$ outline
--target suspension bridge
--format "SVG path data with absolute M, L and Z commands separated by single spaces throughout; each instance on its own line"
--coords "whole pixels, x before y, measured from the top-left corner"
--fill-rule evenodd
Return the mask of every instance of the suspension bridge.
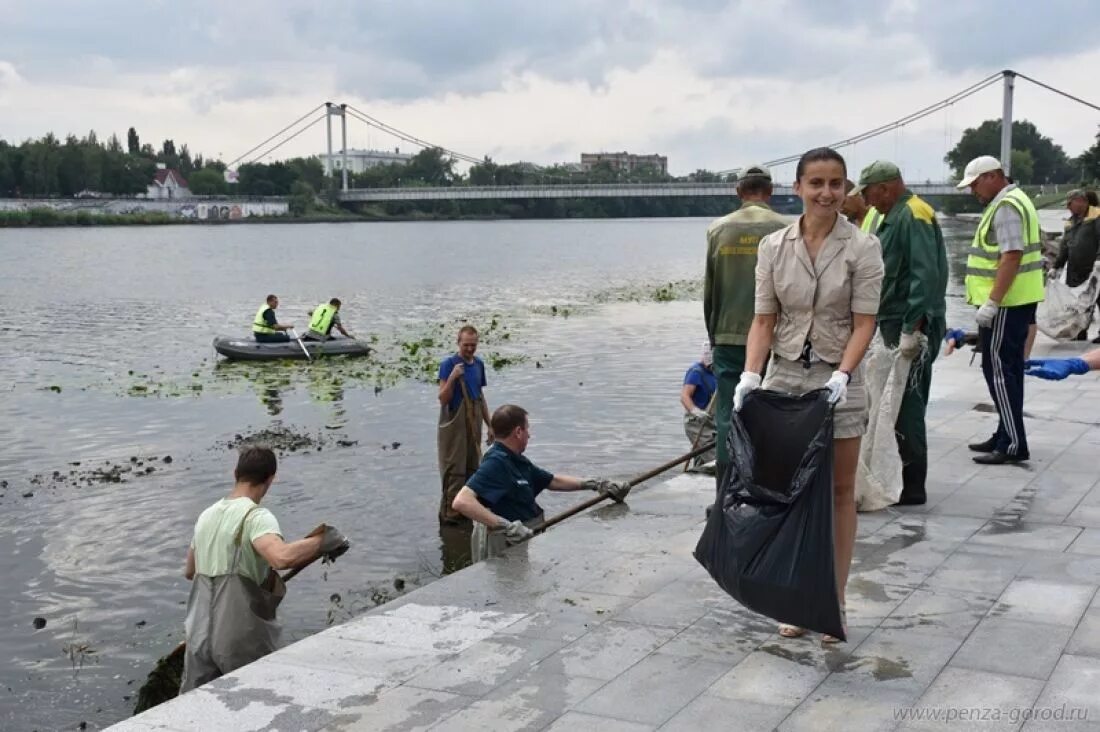
M 318 105 L 279 131 L 229 163 L 229 167 L 263 160 L 288 143 L 321 123 L 325 122 L 327 155 L 324 159 L 326 177 L 340 176 L 338 199 L 345 204 L 376 202 L 472 200 L 702 197 L 712 196 L 731 197 L 737 194 L 733 182 L 693 182 L 621 183 L 599 184 L 564 181 L 530 185 L 496 186 L 407 186 L 384 188 L 357 188 L 349 186 L 348 171 L 347 123 L 349 118 L 421 149 L 436 149 L 456 161 L 476 165 L 485 163 L 489 158 L 468 155 L 428 141 L 390 125 L 351 105 L 326 102 Z M 1003 85 L 1001 120 L 1000 158 L 1011 175 L 1013 101 L 1016 82 L 1020 79 L 1100 112 L 1099 106 L 1018 72 L 1005 70 L 990 75 L 958 92 L 911 113 L 855 135 L 827 144 L 835 149 L 844 149 L 889 133 L 895 132 L 929 116 L 949 109 L 963 100 L 999 83 Z M 970 195 L 965 191 L 959 191 L 949 182 L 908 185 L 913 191 L 925 196 Z M 801 152 L 762 162 L 768 168 L 797 162 Z M 333 118 L 340 121 L 340 151 L 334 154 Z M 776 186 L 775 196 L 793 196 L 790 186 Z M 738 172 L 737 167 L 719 171 L 718 175 L 728 179 Z M 343 159 L 337 172 L 332 161 Z

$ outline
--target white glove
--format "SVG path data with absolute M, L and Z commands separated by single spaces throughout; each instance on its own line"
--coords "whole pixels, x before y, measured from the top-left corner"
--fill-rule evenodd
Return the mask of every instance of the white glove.
M 833 372 L 829 380 L 826 382 L 825 387 L 829 390 L 830 394 L 828 401 L 832 404 L 839 408 L 845 404 L 849 377 L 846 373 L 838 370 Z
M 899 352 L 903 358 L 912 360 L 916 359 L 920 354 L 927 339 L 917 332 L 912 333 L 903 333 L 900 338 L 899 347 Z
M 708 413 L 704 410 L 697 407 L 691 410 L 690 414 L 694 417 L 699 420 L 705 421 L 709 419 Z
M 534 535 L 534 531 L 518 520 L 509 521 L 503 519 L 497 528 L 505 534 L 506 542 L 510 545 L 518 544 L 528 539 Z
M 745 371 L 741 374 L 739 382 L 735 389 L 733 400 L 734 411 L 740 411 L 745 397 L 748 393 L 761 387 L 761 378 L 760 374 Z
M 977 324 L 981 327 L 991 327 L 994 319 L 998 312 L 1000 306 L 996 301 L 989 299 L 978 309 L 975 319 Z

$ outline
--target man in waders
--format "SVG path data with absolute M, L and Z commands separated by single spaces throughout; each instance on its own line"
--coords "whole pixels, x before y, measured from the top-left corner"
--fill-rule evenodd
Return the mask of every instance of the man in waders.
M 503 405 L 493 412 L 490 427 L 496 439 L 477 470 L 453 499 L 453 509 L 475 522 L 471 543 L 474 562 L 500 554 L 506 546 L 522 542 L 534 534 L 533 528 L 543 523 L 543 511 L 535 499 L 542 490 L 567 491 L 592 490 L 621 502 L 630 491 L 630 483 L 603 479 L 586 479 L 552 474 L 538 467 L 523 455 L 531 436 L 526 410 L 516 405 Z
M 309 330 L 302 336 L 303 340 L 316 341 L 325 341 L 329 339 L 333 328 L 337 329 L 345 338 L 354 338 L 343 326 L 338 313 L 342 304 L 340 298 L 333 298 L 327 303 L 323 303 L 317 306 L 312 313 Z
M 701 359 L 690 366 L 684 377 L 680 397 L 680 402 L 685 411 L 683 419 L 684 430 L 693 450 L 699 446 L 715 440 L 714 410 L 717 387 L 717 378 L 713 371 L 713 353 L 709 341 L 705 341 L 702 346 Z M 691 460 L 691 470 L 698 470 L 715 459 L 715 451 L 711 450 Z
M 968 188 L 986 206 L 974 236 L 967 262 L 965 279 L 967 302 L 978 307 L 976 319 L 979 330 L 983 374 L 999 417 L 998 429 L 988 440 L 967 446 L 980 454 L 973 459 L 979 464 L 994 465 L 1027 461 L 1030 455 L 1023 420 L 1025 350 L 1030 324 L 1034 322 L 1037 304 L 1044 299 L 1041 236 L 1038 215 L 1029 197 L 1006 177 L 1001 163 L 993 156 L 979 156 L 968 163 L 958 188 Z
M 713 362 L 718 381 L 716 414 L 717 432 L 717 454 L 716 477 L 719 482 L 729 461 L 727 449 L 733 393 L 744 368 L 747 336 L 754 316 L 755 273 L 758 243 L 764 236 L 785 227 L 787 222 L 768 206 L 772 192 L 772 176 L 766 168 L 753 165 L 741 171 L 737 184 L 737 193 L 742 206 L 736 211 L 712 222 L 708 228 L 703 302 L 704 314 L 709 340 L 713 347 Z
M 453 509 L 452 505 L 455 497 L 471 475 L 477 470 L 481 460 L 481 426 L 483 422 L 488 429 L 490 443 L 493 438 L 489 412 L 483 391 L 486 385 L 485 364 L 475 355 L 479 341 L 478 330 L 467 324 L 459 330 L 457 338 L 457 352 L 441 362 L 438 375 L 440 412 L 437 435 L 439 468 L 442 482 L 442 491 L 439 517 L 440 523 L 454 525 L 467 523 L 465 517 Z
M 321 525 L 304 539 L 287 543 L 283 539 L 279 524 L 270 511 L 258 505 L 275 480 L 277 460 L 269 448 L 249 447 L 242 450 L 234 473 L 236 485 L 229 495 L 200 514 L 186 559 L 185 576 L 193 581 L 185 624 L 186 646 L 181 693 L 193 689 L 260 658 L 276 649 L 280 629 L 275 619 L 276 609 L 285 594 L 285 586 L 275 570 L 302 567 L 322 555 L 334 559 L 348 549 L 348 540 L 331 526 Z
M 946 293 L 948 278 L 947 254 L 942 232 L 931 206 L 908 190 L 896 164 L 877 160 L 862 170 L 855 192 L 885 214 L 875 232 L 881 243 L 885 270 L 877 321 L 885 346 L 899 350 L 901 356 L 912 362 L 895 428 L 902 465 L 903 487 L 898 505 L 918 505 L 926 503 L 927 445 L 925 416 L 929 397 L 933 364 L 946 331 Z
M 265 303 L 258 310 L 253 323 L 252 330 L 254 338 L 257 342 L 288 342 L 290 337 L 286 331 L 293 329 L 293 324 L 281 324 L 277 322 L 275 311 L 279 304 L 278 296 L 271 294 L 266 297 Z

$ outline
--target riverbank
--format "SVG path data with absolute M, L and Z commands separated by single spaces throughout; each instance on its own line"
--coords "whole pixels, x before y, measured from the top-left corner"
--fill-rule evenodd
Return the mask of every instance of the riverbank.
M 1100 486 L 1095 469 L 1100 378 L 1095 374 L 1060 382 L 1028 381 L 1027 409 L 1032 459 L 1026 466 L 979 467 L 964 444 L 987 436 L 995 424 L 980 370 L 960 354 L 937 362 L 928 420 L 930 452 L 929 504 L 862 515 L 848 594 L 849 643 L 828 647 L 815 636 L 782 640 L 772 622 L 742 608 L 719 589 L 691 556 L 714 488 L 710 479 L 683 475 L 632 493 L 625 506 L 610 505 L 582 514 L 504 556 L 457 572 L 347 623 L 328 629 L 112 729 L 124 731 L 224 729 L 519 730 L 692 730 L 836 730 L 937 729 L 992 719 L 1023 730 L 1092 729 L 1100 713 Z M 1039 351 L 1061 355 L 1081 352 L 1082 344 L 1056 344 L 1041 338 Z

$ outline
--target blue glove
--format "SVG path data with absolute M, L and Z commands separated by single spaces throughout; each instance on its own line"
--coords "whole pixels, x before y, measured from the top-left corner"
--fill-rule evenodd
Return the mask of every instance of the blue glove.
M 966 334 L 964 330 L 960 329 L 948 329 L 943 341 L 948 342 L 953 340 L 956 348 L 962 347 L 964 345 L 964 341 Z
M 1062 380 L 1071 375 L 1080 375 L 1088 373 L 1090 369 L 1089 365 L 1081 358 L 1069 358 L 1065 359 L 1031 359 L 1026 361 L 1026 374 L 1049 380 Z

